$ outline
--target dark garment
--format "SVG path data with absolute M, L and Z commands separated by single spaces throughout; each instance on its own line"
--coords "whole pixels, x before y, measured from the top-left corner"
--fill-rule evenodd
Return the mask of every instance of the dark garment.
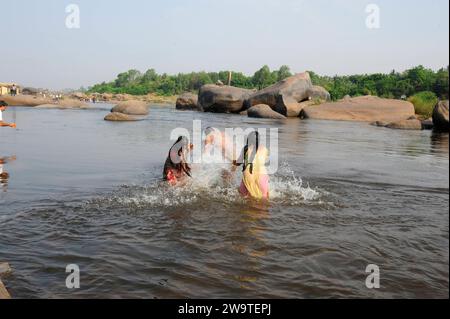
M 178 180 L 186 176 L 191 176 L 190 171 L 191 173 L 191 169 L 187 163 L 185 163 L 181 158 L 179 163 L 175 163 L 172 161 L 171 154 L 169 153 L 164 166 L 163 179 L 166 180 L 172 179 L 174 177 Z

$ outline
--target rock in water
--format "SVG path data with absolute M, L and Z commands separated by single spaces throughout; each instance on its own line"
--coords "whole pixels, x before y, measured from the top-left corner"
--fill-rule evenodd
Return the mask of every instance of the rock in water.
M 246 103 L 247 108 L 249 108 L 256 105 L 263 104 L 269 105 L 273 110 L 285 116 L 296 117 L 299 115 L 299 103 L 303 101 L 309 100 L 313 88 L 309 73 L 305 72 L 287 78 L 273 85 L 255 93 L 250 96 Z
M 390 124 L 389 122 L 381 121 L 378 121 L 371 123 L 371 125 L 381 127 L 386 127 Z
M 103 119 L 106 121 L 136 121 L 140 119 L 138 119 L 132 116 L 126 114 L 115 112 L 113 112 L 109 114 Z
M 422 128 L 425 130 L 432 130 L 434 127 L 433 120 L 431 119 L 426 119 L 428 120 L 424 120 L 420 121 L 422 122 Z
M 0 278 L 0 300 L 2 299 L 6 300 L 4 299 L 11 299 L 11 297 L 6 288 Z
M 130 101 L 125 101 L 120 103 L 114 107 L 111 111 L 111 112 L 116 113 L 121 113 L 129 115 L 148 115 L 149 113 L 148 104 L 144 102 L 135 100 L 128 100 Z
M 243 109 L 245 100 L 255 91 L 251 90 L 243 89 L 230 86 L 205 85 L 200 88 L 198 99 L 198 106 L 206 112 L 223 113 L 240 113 Z
M 324 88 L 320 86 L 313 86 L 313 87 L 309 89 L 308 94 L 310 99 L 315 100 L 329 101 L 331 100 L 331 96 L 329 92 Z
M 0 299 L 10 299 L 11 297 L 3 283 L 0 278 Z M 8 263 L 0 263 L 0 276 L 3 275 L 5 275 L 11 272 L 12 271 L 11 268 Z
M 268 105 L 262 104 L 258 104 L 260 105 L 253 106 L 247 111 L 248 113 L 248 117 L 257 118 L 278 119 L 286 119 L 286 117 L 280 113 L 276 112 Z
M 390 123 L 385 127 L 393 129 L 410 130 L 422 130 L 422 123 L 420 120 L 416 119 L 411 119 L 407 120 L 403 120 Z
M 361 97 L 349 98 L 335 102 L 331 102 L 318 105 L 307 106 L 302 110 L 301 117 L 310 119 L 333 120 L 351 121 L 374 122 L 378 121 L 391 123 L 408 119 L 415 115 L 415 110 L 412 103 L 405 101 L 391 99 L 387 99 L 371 96 L 363 96 Z
M 12 272 L 12 270 L 9 264 L 7 263 L 2 262 L 1 264 L 0 262 L 0 275 L 5 275 L 11 272 Z
M 444 132 L 448 132 L 449 130 L 449 101 L 447 100 L 445 101 L 441 101 L 435 106 L 432 117 L 433 118 L 434 128 L 437 131 Z
M 190 93 L 185 93 L 181 95 L 177 98 L 176 105 L 176 109 L 181 110 L 198 110 L 198 95 Z

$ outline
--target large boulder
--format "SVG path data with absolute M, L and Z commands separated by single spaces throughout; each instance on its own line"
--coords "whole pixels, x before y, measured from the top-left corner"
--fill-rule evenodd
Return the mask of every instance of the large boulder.
M 140 120 L 132 116 L 126 114 L 115 112 L 113 112 L 106 115 L 107 116 L 103 119 L 106 121 L 118 121 L 122 122 L 127 121 L 135 121 Z
M 184 93 L 177 98 L 176 105 L 176 109 L 181 110 L 198 110 L 198 95 L 190 93 Z
M 273 110 L 272 109 L 269 105 L 261 104 L 259 105 L 253 106 L 247 110 L 248 117 L 255 118 L 279 119 L 285 119 L 287 118 L 283 115 Z
M 314 100 L 329 101 L 331 100 L 331 96 L 329 92 L 324 88 L 320 86 L 314 86 L 308 90 L 309 99 Z
M 285 116 L 291 117 L 299 115 L 299 103 L 303 101 L 309 100 L 313 86 L 308 72 L 304 72 L 287 78 L 273 85 L 255 93 L 250 96 L 246 103 L 247 108 L 249 108 L 256 105 L 263 104 L 269 105 L 273 110 Z
M 66 99 L 59 100 L 57 103 L 57 105 L 61 108 L 78 108 L 82 109 L 90 107 L 85 103 L 77 99 L 65 98 Z
M 436 131 L 447 132 L 449 131 L 449 101 L 447 100 L 445 101 L 440 101 L 435 107 L 433 113 L 433 118 L 434 128 Z
M 148 104 L 144 102 L 135 100 L 128 100 L 130 101 L 125 101 L 120 103 L 114 107 L 111 111 L 112 112 L 123 113 L 123 114 L 132 115 L 148 115 L 149 111 Z
M 330 102 L 318 105 L 313 105 L 305 107 L 302 111 L 301 118 L 328 120 L 357 121 L 368 122 L 373 122 L 378 121 L 391 123 L 403 120 L 407 120 L 416 114 L 412 103 L 405 101 L 391 99 L 387 99 L 371 96 L 360 96 L 362 97 L 349 98 L 335 102 Z
M 288 109 L 287 112 L 287 117 L 299 117 L 303 109 L 308 106 L 315 105 L 316 105 L 316 102 L 311 100 L 307 100 L 299 103 L 292 103 Z
M 198 106 L 206 112 L 223 113 L 238 113 L 242 111 L 244 106 L 244 102 L 248 99 L 249 96 L 256 91 L 227 86 L 209 85 L 205 85 L 200 88 L 198 99 Z

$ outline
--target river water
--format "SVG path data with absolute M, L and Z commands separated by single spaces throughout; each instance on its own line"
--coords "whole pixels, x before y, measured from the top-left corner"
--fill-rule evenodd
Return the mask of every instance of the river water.
M 154 105 L 147 120 L 129 123 L 113 123 L 102 121 L 110 105 L 98 105 L 94 110 L 41 110 L 30 108 L 10 108 L 4 115 L 6 121 L 16 117 L 19 129 L 0 129 L 0 157 L 7 161 L 1 169 L 10 175 L 0 183 L 0 260 L 11 263 L 13 273 L 2 279 L 14 297 L 19 298 L 393 298 L 449 298 L 449 165 L 448 134 L 439 135 L 428 131 L 399 131 L 373 127 L 365 123 L 288 120 L 284 122 L 252 119 L 243 116 L 174 111 L 171 107 Z M 271 201 L 270 205 L 247 202 L 238 196 L 237 181 L 228 185 L 212 182 L 211 174 L 200 167 L 194 170 L 194 178 L 185 188 L 171 189 L 160 182 L 164 160 L 172 143 L 169 138 L 171 131 L 178 127 L 192 128 L 193 119 L 201 120 L 203 125 L 221 128 L 244 127 L 279 128 L 279 170 L 271 179 Z M 79 265 L 81 273 L 81 289 L 70 290 L 65 286 L 67 264 Z M 366 266 L 376 264 L 380 270 L 380 289 L 366 288 Z

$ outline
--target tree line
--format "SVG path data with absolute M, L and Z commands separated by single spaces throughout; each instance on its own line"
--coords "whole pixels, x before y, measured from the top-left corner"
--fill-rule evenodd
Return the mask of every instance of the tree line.
M 438 98 L 448 99 L 449 92 L 449 71 L 448 66 L 435 71 L 422 66 L 418 66 L 402 72 L 393 71 L 388 74 L 377 73 L 373 74 L 342 76 L 322 76 L 310 71 L 313 84 L 322 86 L 329 91 L 333 100 L 338 100 L 347 95 L 353 96 L 368 95 L 373 95 L 388 98 L 404 98 L 412 96 L 417 93 L 425 91 L 434 93 Z M 140 95 L 145 95 L 151 93 L 168 96 L 180 94 L 184 92 L 197 92 L 202 85 L 220 82 L 227 83 L 229 71 L 213 72 L 202 72 L 180 73 L 176 75 L 158 74 L 153 68 L 143 73 L 133 69 L 118 75 L 114 81 L 97 84 L 89 88 L 87 92 Z M 269 86 L 292 75 L 289 66 L 283 66 L 273 71 L 266 65 L 249 77 L 241 72 L 232 72 L 232 78 L 231 85 L 242 88 L 259 89 Z

